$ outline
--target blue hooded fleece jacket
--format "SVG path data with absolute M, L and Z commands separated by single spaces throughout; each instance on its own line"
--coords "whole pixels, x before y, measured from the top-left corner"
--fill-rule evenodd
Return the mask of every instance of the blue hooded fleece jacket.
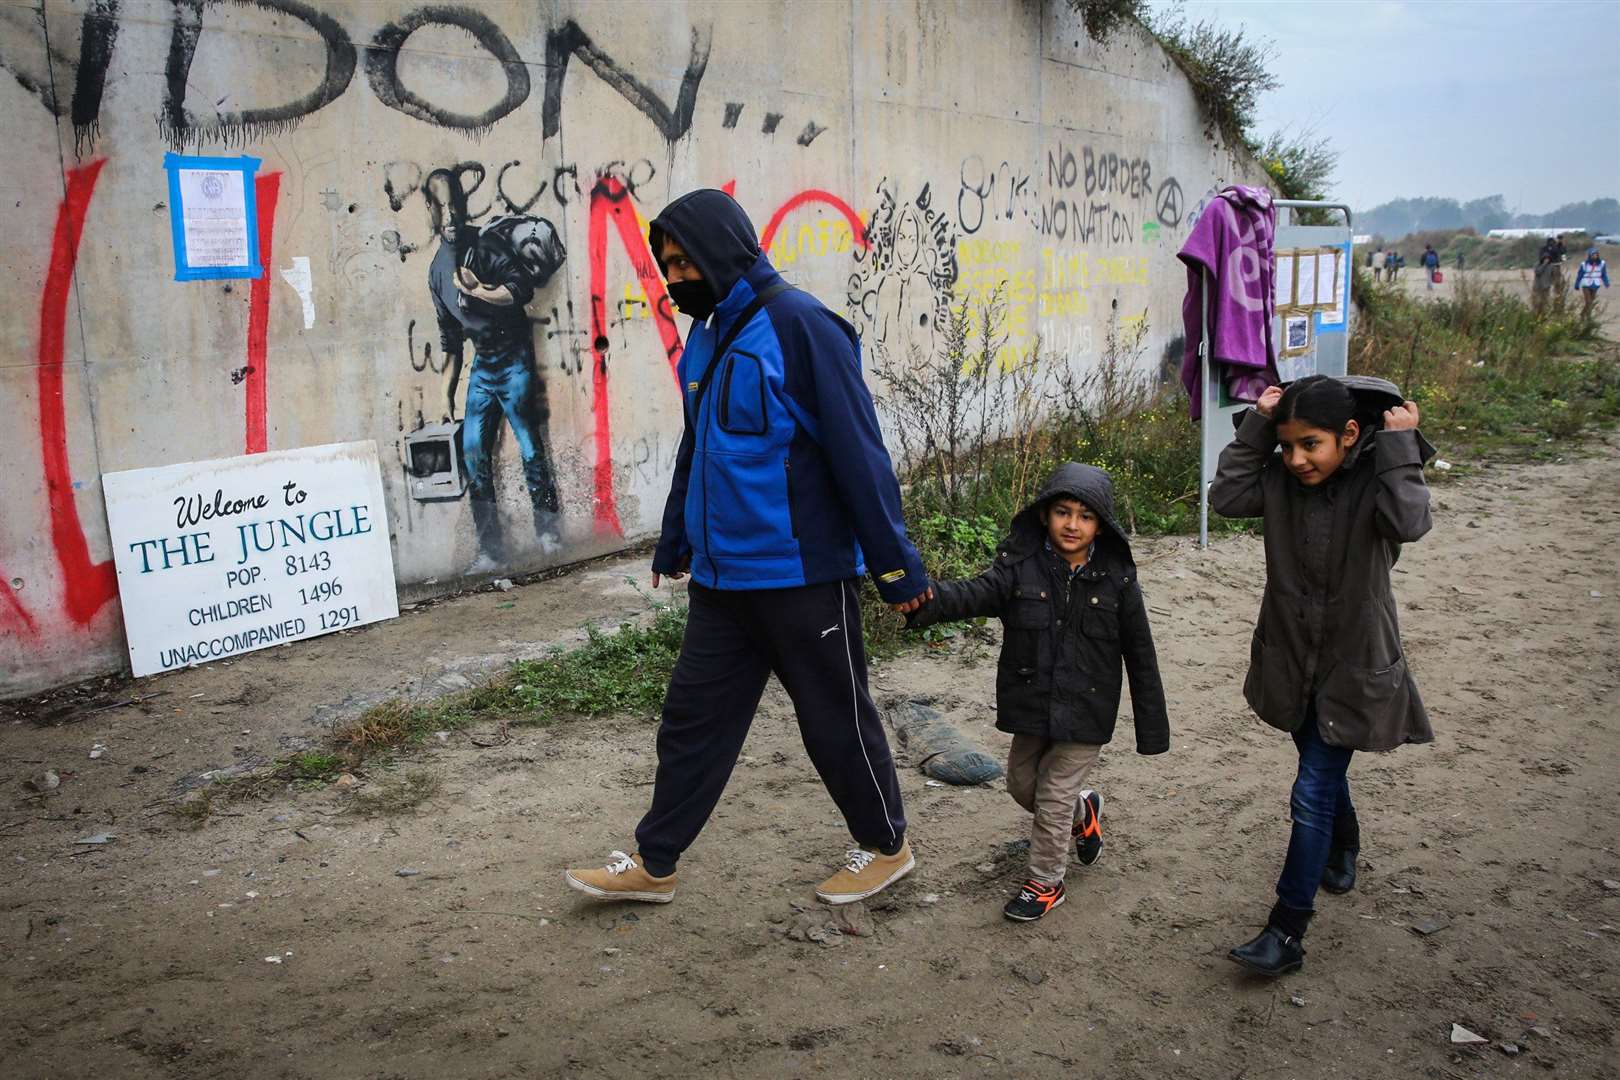
M 806 292 L 791 289 L 769 297 L 717 360 L 713 352 L 757 295 L 784 281 L 760 249 L 752 224 L 736 201 L 719 190 L 701 189 L 675 200 L 651 224 L 652 251 L 660 256 L 665 235 L 681 244 L 719 300 L 712 317 L 691 327 L 678 367 L 686 419 L 652 570 L 664 574 L 690 570 L 698 585 L 721 590 L 772 589 L 810 585 L 872 573 L 882 598 L 895 604 L 921 595 L 930 585 L 903 523 L 898 485 L 861 372 L 860 343 L 852 326 Z M 694 411 L 696 393 L 712 363 L 720 364 Z

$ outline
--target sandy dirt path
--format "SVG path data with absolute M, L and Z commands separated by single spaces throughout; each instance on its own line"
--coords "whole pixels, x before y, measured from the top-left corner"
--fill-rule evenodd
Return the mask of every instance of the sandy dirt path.
M 800 746 L 784 695 L 772 688 L 720 811 L 684 863 L 678 900 L 667 907 L 594 905 L 563 888 L 560 870 L 623 846 L 651 791 L 653 724 L 629 717 L 520 731 L 509 745 L 480 749 L 458 734 L 418 759 L 444 776 L 444 792 L 410 814 L 361 819 L 332 791 L 286 794 L 188 832 L 158 808 L 188 776 L 309 746 L 330 722 L 389 692 L 453 687 L 492 663 L 566 639 L 587 616 L 616 620 L 641 604 L 621 579 L 633 562 L 602 564 L 563 580 L 435 604 L 389 624 L 81 697 L 64 696 L 50 727 L 15 707 L 1 729 L 0 1052 L 6 1077 L 810 1077 L 1409 1078 L 1614 1077 L 1620 980 L 1620 880 L 1620 444 L 1562 463 L 1492 468 L 1435 489 L 1436 530 L 1404 554 L 1396 574 L 1406 646 L 1439 735 L 1436 744 L 1357 758 L 1351 773 L 1365 832 L 1360 884 L 1348 897 L 1321 896 L 1305 971 L 1270 984 L 1243 976 L 1223 955 L 1262 920 L 1286 840 L 1292 744 L 1248 715 L 1238 693 L 1263 572 L 1259 541 L 1235 537 L 1201 553 L 1180 539 L 1139 545 L 1172 712 L 1173 752 L 1140 759 L 1124 725 L 1093 778 L 1108 797 L 1106 854 L 1095 868 L 1071 870 L 1069 903 L 1037 925 L 1007 924 L 999 908 L 1016 879 L 1027 821 L 1001 790 L 929 787 L 915 767 L 901 772 L 919 870 L 858 914 L 874 932 L 823 946 L 783 934 L 847 843 Z M 952 719 L 999 755 L 1007 741 L 991 728 L 993 649 L 964 643 L 883 664 L 873 678 L 879 696 L 931 693 Z M 1518 1051 L 1452 1046 L 1453 1021 Z M 29 795 L 21 781 L 48 766 L 65 777 L 51 796 Z M 102 847 L 74 843 L 98 831 L 117 834 Z M 1426 918 L 1447 924 L 1427 937 L 1412 928 Z

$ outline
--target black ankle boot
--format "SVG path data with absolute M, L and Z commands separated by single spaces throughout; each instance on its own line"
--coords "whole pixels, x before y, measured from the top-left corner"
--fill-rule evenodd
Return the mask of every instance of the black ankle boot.
M 1353 890 L 1355 883 L 1360 840 L 1358 819 L 1352 810 L 1335 821 L 1333 839 L 1328 858 L 1321 880 L 1322 887 L 1332 894 L 1343 894 Z
M 1305 953 L 1301 941 L 1312 912 L 1289 908 L 1278 902 L 1273 908 L 1266 928 L 1252 940 L 1231 950 L 1228 957 L 1256 974 L 1275 977 L 1297 970 L 1302 966 Z
M 1336 847 L 1331 849 L 1321 880 L 1321 887 L 1332 894 L 1345 894 L 1353 889 L 1356 881 L 1358 848 L 1341 849 Z

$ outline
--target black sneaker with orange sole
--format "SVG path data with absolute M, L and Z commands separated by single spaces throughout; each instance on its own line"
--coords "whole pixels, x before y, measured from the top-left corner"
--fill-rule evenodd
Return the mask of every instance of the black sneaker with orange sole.
M 1033 921 L 1039 919 L 1065 901 L 1065 889 L 1062 882 L 1050 886 L 1032 879 L 1025 882 L 1016 895 L 1005 905 L 1003 913 L 1006 918 L 1016 921 Z
M 1103 851 L 1104 843 L 1101 827 L 1101 818 L 1103 799 L 1099 792 L 1088 789 L 1081 792 L 1080 799 L 1081 814 L 1074 827 L 1073 834 L 1076 845 L 1076 858 L 1082 866 L 1092 866 L 1098 861 Z

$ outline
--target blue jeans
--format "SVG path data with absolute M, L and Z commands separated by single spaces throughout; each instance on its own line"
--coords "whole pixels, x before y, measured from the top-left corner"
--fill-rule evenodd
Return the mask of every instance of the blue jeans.
M 1332 847 L 1336 822 L 1343 817 L 1355 817 L 1346 774 L 1354 751 L 1328 745 L 1321 739 L 1314 707 L 1309 710 L 1304 724 L 1293 735 L 1299 755 L 1298 773 L 1291 793 L 1290 810 L 1293 824 L 1286 859 L 1275 891 L 1284 906 L 1310 912 Z
M 525 342 L 489 355 L 475 354 L 468 380 L 462 436 L 462 453 L 469 484 L 469 497 L 475 502 L 491 502 L 494 498 L 491 456 L 503 415 L 511 428 L 522 459 L 526 484 L 535 511 L 537 527 L 558 510 L 558 496 L 547 446 L 549 410 L 545 401 L 544 386 L 538 375 L 533 348 Z

